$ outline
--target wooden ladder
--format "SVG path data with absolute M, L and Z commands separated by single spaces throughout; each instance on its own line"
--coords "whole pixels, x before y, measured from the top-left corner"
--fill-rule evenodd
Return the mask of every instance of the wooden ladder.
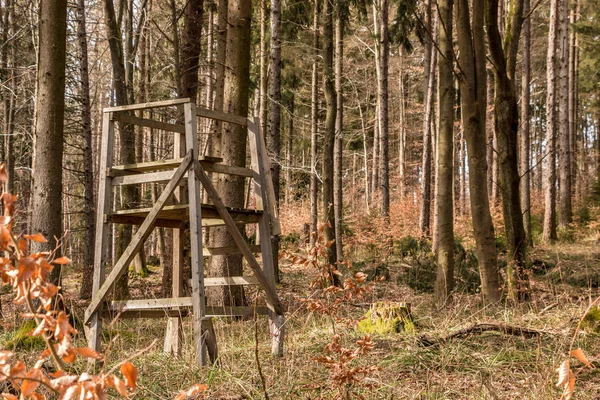
M 211 317 L 224 316 L 247 316 L 255 313 L 268 315 L 272 341 L 272 354 L 279 356 L 283 355 L 284 312 L 276 292 L 271 237 L 280 233 L 279 222 L 265 144 L 258 121 L 231 114 L 196 107 L 195 103 L 187 98 L 104 109 L 97 214 L 93 287 L 93 297 L 85 313 L 84 321 L 90 348 L 101 351 L 102 318 L 151 318 L 168 317 L 164 350 L 177 356 L 181 350 L 182 318 L 192 313 L 193 321 L 193 336 L 197 361 L 201 366 L 206 364 L 208 354 L 213 362 L 219 357 Z M 125 273 L 155 226 L 173 228 L 173 285 L 171 298 L 106 301 L 119 277 Z M 115 122 L 140 126 L 174 133 L 174 159 L 126 165 L 113 165 L 113 151 L 115 135 Z M 251 154 L 251 168 L 223 165 L 220 158 L 199 156 L 196 124 L 198 116 L 247 127 Z M 205 287 L 229 285 L 260 285 L 265 293 L 267 307 L 211 307 L 206 305 Z M 237 209 L 225 206 L 207 173 L 235 175 L 250 178 L 256 204 L 256 209 Z M 167 183 L 153 207 L 112 211 L 113 189 L 126 185 L 139 185 L 149 183 Z M 254 276 L 220 277 L 204 278 L 203 256 L 242 253 Z M 108 238 L 110 223 L 139 225 L 131 241 L 106 277 Z M 235 248 L 209 248 L 202 244 L 202 227 L 224 225 L 236 244 Z M 136 117 L 130 112 L 168 107 L 183 108 L 183 125 Z M 185 296 L 183 275 L 185 230 L 190 234 L 191 296 Z M 259 245 L 249 246 L 236 225 L 257 223 Z M 201 199 L 202 188 L 212 204 L 203 204 Z M 261 252 L 262 269 L 254 254 Z

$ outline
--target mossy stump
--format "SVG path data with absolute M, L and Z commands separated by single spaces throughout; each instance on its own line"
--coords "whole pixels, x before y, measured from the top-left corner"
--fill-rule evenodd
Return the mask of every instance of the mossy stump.
M 402 332 L 412 333 L 416 333 L 416 329 L 414 320 L 411 311 L 410 303 L 384 302 L 378 302 L 371 305 L 370 310 L 365 314 L 364 318 L 360 320 L 356 328 L 358 332 L 369 334 L 377 333 L 380 334 L 390 334 Z

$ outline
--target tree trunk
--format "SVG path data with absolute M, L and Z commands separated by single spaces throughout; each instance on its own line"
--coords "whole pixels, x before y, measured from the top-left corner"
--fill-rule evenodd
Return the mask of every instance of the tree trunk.
M 213 106 L 214 110 L 222 111 L 224 106 L 224 81 L 227 41 L 227 25 L 228 11 L 227 0 L 218 0 L 217 23 L 215 77 L 214 97 Z M 222 123 L 219 121 L 213 121 L 210 138 L 211 152 L 212 156 L 220 157 L 221 153 L 222 135 Z
M 294 116 L 295 108 L 295 93 L 293 90 L 289 99 L 289 106 L 288 128 L 286 144 L 286 163 L 285 178 L 286 184 L 285 203 L 289 206 L 292 200 L 292 164 L 293 156 L 292 158 L 293 146 L 294 128 L 295 114 Z
M 200 52 L 201 52 L 202 19 L 203 15 L 203 0 L 188 0 L 185 10 L 183 38 L 183 43 L 181 47 L 181 83 L 180 85 L 182 97 L 186 97 L 190 98 L 195 102 L 197 98 L 199 78 L 198 77 Z
M 94 265 L 95 207 L 93 195 L 94 178 L 93 167 L 91 113 L 90 90 L 89 82 L 87 41 L 85 7 L 85 0 L 78 0 L 77 5 L 77 32 L 80 55 L 80 73 L 81 85 L 80 89 L 82 126 L 84 174 L 83 178 L 84 184 L 84 209 L 86 229 L 85 236 L 85 247 L 82 280 L 79 294 L 81 299 L 91 299 L 92 291 Z
M 531 228 L 530 196 L 530 109 L 530 95 L 531 67 L 531 17 L 527 17 L 524 21 L 523 28 L 523 49 L 522 72 L 521 99 L 521 121 L 519 162 L 521 179 L 520 186 L 520 193 L 521 203 L 523 210 L 523 223 L 529 245 L 533 244 Z M 529 14 L 530 6 L 530 0 L 524 0 L 523 13 L 525 15 Z
M 250 74 L 251 23 L 252 10 L 251 3 L 243 0 L 229 0 L 228 5 L 228 19 L 224 97 L 225 112 L 239 115 L 244 117 L 248 116 L 249 103 L 248 105 Z M 234 124 L 224 123 L 225 134 L 222 139 L 222 158 L 225 165 L 239 166 L 243 167 L 246 163 L 246 141 L 247 135 L 245 127 Z M 244 208 L 244 194 L 245 182 L 243 177 L 221 176 L 218 182 L 219 192 L 224 203 L 230 207 Z M 229 255 L 213 257 L 213 265 L 221 276 L 243 276 L 242 259 L 241 255 Z M 222 304 L 229 306 L 245 304 L 243 287 L 239 286 L 222 287 Z M 215 247 L 224 247 L 235 246 L 235 243 L 224 227 L 218 227 L 212 235 Z
M 262 132 L 266 135 L 268 127 L 267 125 L 268 121 L 268 105 L 267 101 L 268 81 L 268 66 L 267 39 L 268 13 L 267 0 L 260 0 L 260 48 L 259 69 L 260 73 L 259 80 L 259 116 Z
M 556 144 L 556 115 L 555 108 L 556 86 L 556 55 L 558 20 L 558 0 L 551 0 L 550 23 L 548 37 L 548 48 L 546 65 L 547 69 L 546 121 L 546 148 L 545 167 L 546 173 L 544 222 L 543 227 L 543 237 L 544 241 L 552 241 L 557 239 L 556 222 L 556 156 L 555 152 Z
M 454 212 L 453 189 L 453 153 L 454 131 L 454 104 L 455 98 L 453 72 L 452 18 L 453 10 L 453 0 L 443 0 L 439 1 L 440 26 L 438 32 L 438 44 L 441 55 L 438 62 L 439 74 L 438 84 L 439 102 L 439 133 L 437 143 L 438 172 L 436 181 L 437 235 L 437 263 L 438 267 L 435 287 L 436 299 L 438 306 L 443 306 L 449 301 L 454 284 L 454 235 L 453 228 Z
M 281 157 L 280 153 L 281 121 L 281 0 L 271 0 L 271 15 L 270 62 L 270 79 L 269 86 L 270 108 L 269 120 L 270 124 L 270 134 L 267 142 L 269 155 L 271 160 L 270 166 L 274 189 L 277 210 L 279 209 L 280 199 L 280 165 Z M 280 238 L 278 234 L 271 237 L 273 253 L 275 279 L 278 284 L 280 279 L 279 274 L 279 244 Z
M 572 222 L 571 163 L 571 142 L 569 124 L 569 82 L 568 78 L 569 66 L 569 13 L 568 0 L 559 0 L 559 68 L 559 99 L 558 103 L 559 115 L 559 138 L 560 142 L 558 162 L 559 160 L 559 207 L 558 218 L 559 226 L 564 230 Z
M 40 232 L 48 239 L 47 243 L 32 243 L 32 251 L 37 252 L 54 250 L 63 234 L 62 223 L 62 173 L 65 79 L 67 2 L 63 1 L 41 2 L 39 20 L 39 46 L 35 130 L 35 144 L 33 162 L 33 189 L 32 232 Z M 49 277 L 49 281 L 56 285 L 60 284 L 61 268 L 56 264 Z
M 324 0 L 323 15 L 323 75 L 324 91 L 326 107 L 326 114 L 323 150 L 323 210 L 324 215 L 323 222 L 325 223 L 324 236 L 327 243 L 334 242 L 327 250 L 329 265 L 335 265 L 337 257 L 335 238 L 335 216 L 333 207 L 334 201 L 334 186 L 333 165 L 335 138 L 335 129 L 337 102 L 334 83 L 335 80 L 333 68 L 334 51 L 333 26 L 333 8 L 330 0 Z M 333 274 L 333 281 L 337 284 L 341 283 L 338 275 Z
M 180 80 L 182 75 L 181 68 L 181 58 L 179 38 L 178 21 L 178 14 L 177 5 L 175 0 L 171 0 L 170 4 L 171 12 L 171 24 L 173 39 L 172 38 L 174 57 L 174 71 L 175 75 L 174 79 L 178 96 L 182 96 L 181 82 Z
M 336 108 L 335 135 L 334 162 L 334 202 L 335 224 L 336 242 L 337 260 L 343 260 L 343 245 L 342 241 L 343 225 L 343 90 L 342 86 L 343 70 L 343 51 L 344 25 L 344 17 L 342 14 L 344 6 L 344 0 L 336 0 L 335 5 L 336 9 L 335 14 L 335 88 L 337 96 Z
M 528 297 L 528 276 L 525 270 L 526 264 L 527 239 L 524 231 L 520 200 L 519 185 L 520 178 L 518 168 L 518 134 L 519 124 L 517 98 L 515 87 L 515 79 L 516 61 L 523 16 L 523 0 L 511 0 L 509 7 L 508 28 L 502 41 L 498 27 L 498 0 L 490 0 L 488 11 L 487 29 L 491 59 L 494 66 L 495 80 L 495 98 L 494 111 L 498 153 L 499 173 L 499 180 L 502 196 L 502 202 L 506 236 L 507 240 L 508 266 L 507 270 L 509 295 L 513 300 L 523 300 Z
M 126 82 L 126 72 L 124 63 L 123 48 L 121 34 L 117 24 L 113 0 L 104 0 L 104 12 L 106 29 L 109 37 L 109 45 L 112 64 L 113 86 L 116 96 L 116 105 L 120 106 L 128 104 L 128 98 Z M 120 163 L 127 164 L 135 163 L 135 147 L 134 132 L 131 125 L 121 123 L 119 126 L 119 131 Z M 116 237 L 115 259 L 119 258 L 131 240 L 132 234 L 132 226 L 123 224 L 118 226 Z M 136 188 L 129 185 L 121 188 L 121 208 L 126 209 L 134 207 L 138 200 Z M 128 279 L 127 274 L 124 274 L 115 287 L 115 296 L 118 298 L 124 298 L 128 296 Z
M 388 0 L 380 0 L 380 21 L 379 25 L 380 31 L 380 69 L 378 85 L 379 93 L 379 123 L 381 147 L 380 161 L 381 215 L 385 218 L 389 217 L 390 194 L 389 190 L 389 132 L 388 125 L 389 121 L 388 110 L 388 81 L 389 59 L 388 12 Z
M 423 125 L 423 150 L 421 184 L 422 188 L 422 197 L 419 224 L 421 235 L 430 236 L 431 216 L 431 201 L 432 159 L 432 122 L 431 120 L 433 112 L 433 99 L 435 75 L 435 66 L 437 62 L 437 51 L 433 51 L 431 58 L 431 64 L 429 70 L 429 80 L 425 98 L 426 107 Z
M 318 200 L 318 178 L 317 176 L 318 152 L 318 77 L 319 39 L 319 0 L 314 0 L 313 19 L 313 47 L 314 55 L 312 69 L 311 98 L 311 163 L 310 186 L 311 211 L 310 212 L 310 245 L 314 245 L 316 237 L 312 234 L 317 232 Z
M 486 116 L 487 102 L 482 100 L 486 98 L 486 89 L 487 75 L 485 63 L 484 0 L 475 0 L 473 4 L 473 21 L 471 30 L 468 0 L 459 0 L 457 4 L 458 11 L 457 16 L 458 44 L 461 55 L 459 60 L 460 68 L 463 73 L 460 82 L 462 121 L 468 152 L 469 183 L 471 212 L 476 244 L 476 250 L 482 285 L 482 293 L 484 302 L 496 302 L 501 298 L 494 230 L 490 210 L 488 191 L 488 166 L 486 154 L 487 148 L 481 144 L 486 142 Z

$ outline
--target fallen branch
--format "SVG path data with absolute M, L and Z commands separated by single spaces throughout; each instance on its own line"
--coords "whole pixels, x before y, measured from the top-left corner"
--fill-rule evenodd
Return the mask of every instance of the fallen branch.
M 423 336 L 419 337 L 420 346 L 428 347 L 445 343 L 450 340 L 457 338 L 470 336 L 490 331 L 500 332 L 507 335 L 518 336 L 522 336 L 528 338 L 538 337 L 542 334 L 550 334 L 550 332 L 536 330 L 515 326 L 499 324 L 481 323 L 462 329 L 445 337 L 436 340 Z

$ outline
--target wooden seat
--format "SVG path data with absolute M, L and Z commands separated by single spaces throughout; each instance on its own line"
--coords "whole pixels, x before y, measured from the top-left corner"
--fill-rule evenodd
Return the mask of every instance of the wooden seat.
M 183 159 L 181 157 L 176 159 L 172 159 L 155 161 L 121 165 L 111 167 L 111 176 L 119 176 L 127 174 L 137 174 L 156 171 L 172 170 L 177 168 L 181 163 Z M 200 156 L 199 161 L 203 163 L 219 163 L 223 161 L 223 159 L 218 157 Z

